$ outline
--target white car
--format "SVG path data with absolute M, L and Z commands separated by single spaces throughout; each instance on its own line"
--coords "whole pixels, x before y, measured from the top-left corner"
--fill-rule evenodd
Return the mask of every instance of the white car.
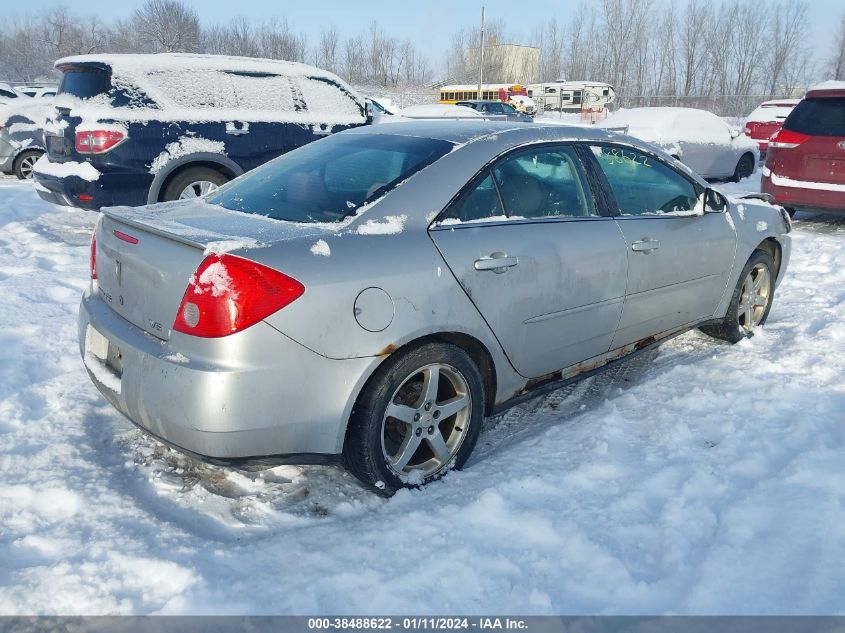
M 596 125 L 603 128 L 623 132 L 659 147 L 688 166 L 691 170 L 708 179 L 723 179 L 730 178 L 736 181 L 749 176 L 753 173 L 759 160 L 759 150 L 756 143 L 728 125 L 723 119 L 708 111 L 689 108 L 659 107 L 643 107 L 645 108 L 622 109 Z

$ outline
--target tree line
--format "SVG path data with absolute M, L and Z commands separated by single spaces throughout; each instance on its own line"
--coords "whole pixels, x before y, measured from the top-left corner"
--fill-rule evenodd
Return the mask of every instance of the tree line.
M 540 48 L 537 75 L 541 81 L 589 79 L 613 84 L 622 103 L 629 105 L 695 105 L 710 99 L 718 100 L 722 110 L 743 110 L 746 102 L 765 97 L 798 96 L 809 83 L 822 78 L 845 79 L 845 11 L 837 20 L 837 27 L 821 58 L 811 43 L 808 0 L 722 0 L 719 4 L 708 0 L 602 0 L 582 2 L 566 20 L 549 15 L 525 38 L 509 33 L 500 19 L 486 24 L 486 41 L 529 44 Z M 388 87 L 423 87 L 433 82 L 472 83 L 478 81 L 478 25 L 457 29 L 435 66 L 412 42 L 392 36 L 375 20 L 361 33 L 344 34 L 333 24 L 324 25 L 312 41 L 283 17 L 258 21 L 238 16 L 223 24 L 202 24 L 196 10 L 184 0 L 148 0 L 126 18 L 107 23 L 96 16 L 81 15 L 60 5 L 43 12 L 19 14 L 0 20 L 0 79 L 26 81 L 55 77 L 53 61 L 71 54 L 142 52 L 196 52 L 276 58 L 310 63 L 337 73 L 352 84 Z M 484 78 L 490 82 L 523 81 L 506 75 L 507 62 L 493 52 L 485 57 Z

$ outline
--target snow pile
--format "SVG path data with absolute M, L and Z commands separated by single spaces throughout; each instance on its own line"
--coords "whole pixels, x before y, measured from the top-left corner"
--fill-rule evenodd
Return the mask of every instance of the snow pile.
M 100 172 L 92 165 L 86 162 L 67 161 L 62 163 L 54 162 L 49 160 L 48 154 L 43 154 L 36 162 L 33 168 L 36 174 L 42 174 L 59 178 L 64 178 L 72 176 L 91 182 L 98 180 L 100 176 Z
M 79 296 L 87 284 L 88 240 L 98 213 L 54 207 L 39 200 L 30 184 L 0 178 L 0 320 L 0 560 L 0 614 L 333 614 L 365 613 L 660 614 L 826 614 L 842 612 L 845 506 L 842 377 L 845 373 L 845 220 L 797 214 L 789 274 L 777 292 L 768 326 L 753 338 L 733 347 L 690 332 L 653 353 L 489 420 L 468 467 L 433 485 L 384 500 L 364 491 L 341 468 L 280 466 L 257 473 L 199 463 L 142 435 L 103 399 L 90 382 L 78 353 L 76 323 Z M 733 195 L 757 189 L 758 179 L 724 187 Z
M 329 257 L 331 254 L 331 250 L 328 244 L 324 239 L 320 239 L 310 247 L 310 252 L 315 255 L 320 256 Z
M 211 292 L 212 296 L 217 297 L 229 294 L 235 295 L 232 285 L 232 279 L 225 264 L 219 260 L 210 264 L 203 270 L 198 279 L 194 276 L 191 277 L 190 282 L 197 294 L 202 294 L 206 292 Z
M 401 233 L 404 229 L 407 219 L 407 215 L 404 214 L 396 216 L 385 216 L 381 219 L 371 219 L 358 226 L 356 232 L 363 235 L 391 235 Z

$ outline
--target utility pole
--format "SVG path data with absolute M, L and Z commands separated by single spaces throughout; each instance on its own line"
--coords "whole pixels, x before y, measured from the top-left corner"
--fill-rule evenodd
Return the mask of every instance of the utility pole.
M 483 70 L 484 56 L 484 6 L 482 6 L 481 15 L 480 45 L 480 62 L 479 69 L 478 92 L 478 99 L 482 99 Z

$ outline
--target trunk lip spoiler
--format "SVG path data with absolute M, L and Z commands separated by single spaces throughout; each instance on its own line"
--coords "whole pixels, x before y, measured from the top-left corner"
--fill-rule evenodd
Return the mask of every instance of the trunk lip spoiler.
M 193 239 L 189 236 L 170 231 L 163 227 L 159 227 L 151 222 L 145 222 L 129 213 L 121 210 L 125 207 L 106 207 L 101 209 L 102 214 L 110 219 L 154 235 L 175 241 L 204 251 L 208 242 L 213 240 L 200 241 L 195 238 Z M 218 238 L 225 239 L 222 235 Z M 212 237 L 216 239 L 217 235 Z

